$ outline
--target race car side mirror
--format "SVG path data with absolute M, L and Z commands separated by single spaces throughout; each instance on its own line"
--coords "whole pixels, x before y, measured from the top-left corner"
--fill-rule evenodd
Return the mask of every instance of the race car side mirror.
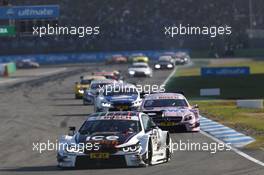
M 71 126 L 69 128 L 69 133 L 68 134 L 69 136 L 73 136 L 75 134 L 76 128 L 77 127 Z
M 198 109 L 199 108 L 198 104 L 195 104 L 193 107 L 193 109 Z

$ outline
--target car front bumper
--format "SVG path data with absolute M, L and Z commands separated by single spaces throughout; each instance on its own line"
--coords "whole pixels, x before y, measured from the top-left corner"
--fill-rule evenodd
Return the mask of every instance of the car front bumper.
M 120 167 L 126 167 L 141 166 L 145 166 L 142 156 L 140 153 L 131 153 L 129 154 L 114 154 L 110 155 L 108 159 L 91 159 L 89 155 L 82 155 L 66 154 L 62 155 L 58 154 L 57 159 L 59 167 L 66 167 L 70 168 L 77 167 L 88 167 L 101 166 Z

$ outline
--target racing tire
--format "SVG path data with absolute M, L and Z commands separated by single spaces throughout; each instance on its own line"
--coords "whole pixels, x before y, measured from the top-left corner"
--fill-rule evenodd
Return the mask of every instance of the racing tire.
M 149 139 L 148 148 L 148 150 L 146 154 L 146 159 L 144 161 L 147 166 L 152 164 L 152 158 L 153 152 L 152 147 L 152 143 L 151 139 Z
M 166 161 L 164 162 L 169 162 L 171 158 L 170 145 L 170 137 L 168 133 L 166 140 L 166 158 L 165 156 Z

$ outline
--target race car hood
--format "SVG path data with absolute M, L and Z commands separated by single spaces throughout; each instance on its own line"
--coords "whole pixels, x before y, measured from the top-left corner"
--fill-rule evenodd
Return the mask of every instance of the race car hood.
M 150 69 L 146 68 L 129 68 L 128 71 L 142 72 L 148 71 Z
M 113 103 L 118 102 L 132 102 L 136 100 L 138 96 L 136 95 L 124 95 L 120 96 L 108 96 L 104 98 L 109 102 Z
M 137 134 L 138 133 L 132 132 L 121 133 L 119 132 L 97 132 L 89 135 L 85 135 L 79 134 L 76 138 L 76 143 L 83 143 L 92 142 L 96 142 L 101 143 L 99 142 L 108 143 L 112 143 L 115 145 L 119 145 L 123 144 L 127 142 Z

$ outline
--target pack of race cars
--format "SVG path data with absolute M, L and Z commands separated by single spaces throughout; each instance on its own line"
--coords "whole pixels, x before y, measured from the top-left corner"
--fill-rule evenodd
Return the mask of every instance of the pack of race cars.
M 60 149 L 57 153 L 57 159 L 59 167 L 76 167 L 101 165 L 108 166 L 112 166 L 116 165 L 121 166 L 142 166 L 153 165 L 170 161 L 171 155 L 171 139 L 168 130 L 183 128 L 187 131 L 199 131 L 200 127 L 199 111 L 197 106 L 191 106 L 183 94 L 159 92 L 153 93 L 140 92 L 135 85 L 124 81 L 120 72 L 116 71 L 108 72 L 103 71 L 96 72 L 89 76 L 82 76 L 80 82 L 75 84 L 75 94 L 76 98 L 83 98 L 83 105 L 94 105 L 94 113 L 90 115 L 77 132 L 75 127 L 70 127 L 70 134 L 61 136 L 59 140 Z M 148 66 L 146 60 L 143 56 L 135 56 L 139 57 L 134 65 L 141 66 Z M 172 64 L 170 57 L 164 56 L 161 60 Z M 128 74 L 131 76 L 132 69 L 128 69 Z M 136 69 L 134 75 L 136 75 Z

